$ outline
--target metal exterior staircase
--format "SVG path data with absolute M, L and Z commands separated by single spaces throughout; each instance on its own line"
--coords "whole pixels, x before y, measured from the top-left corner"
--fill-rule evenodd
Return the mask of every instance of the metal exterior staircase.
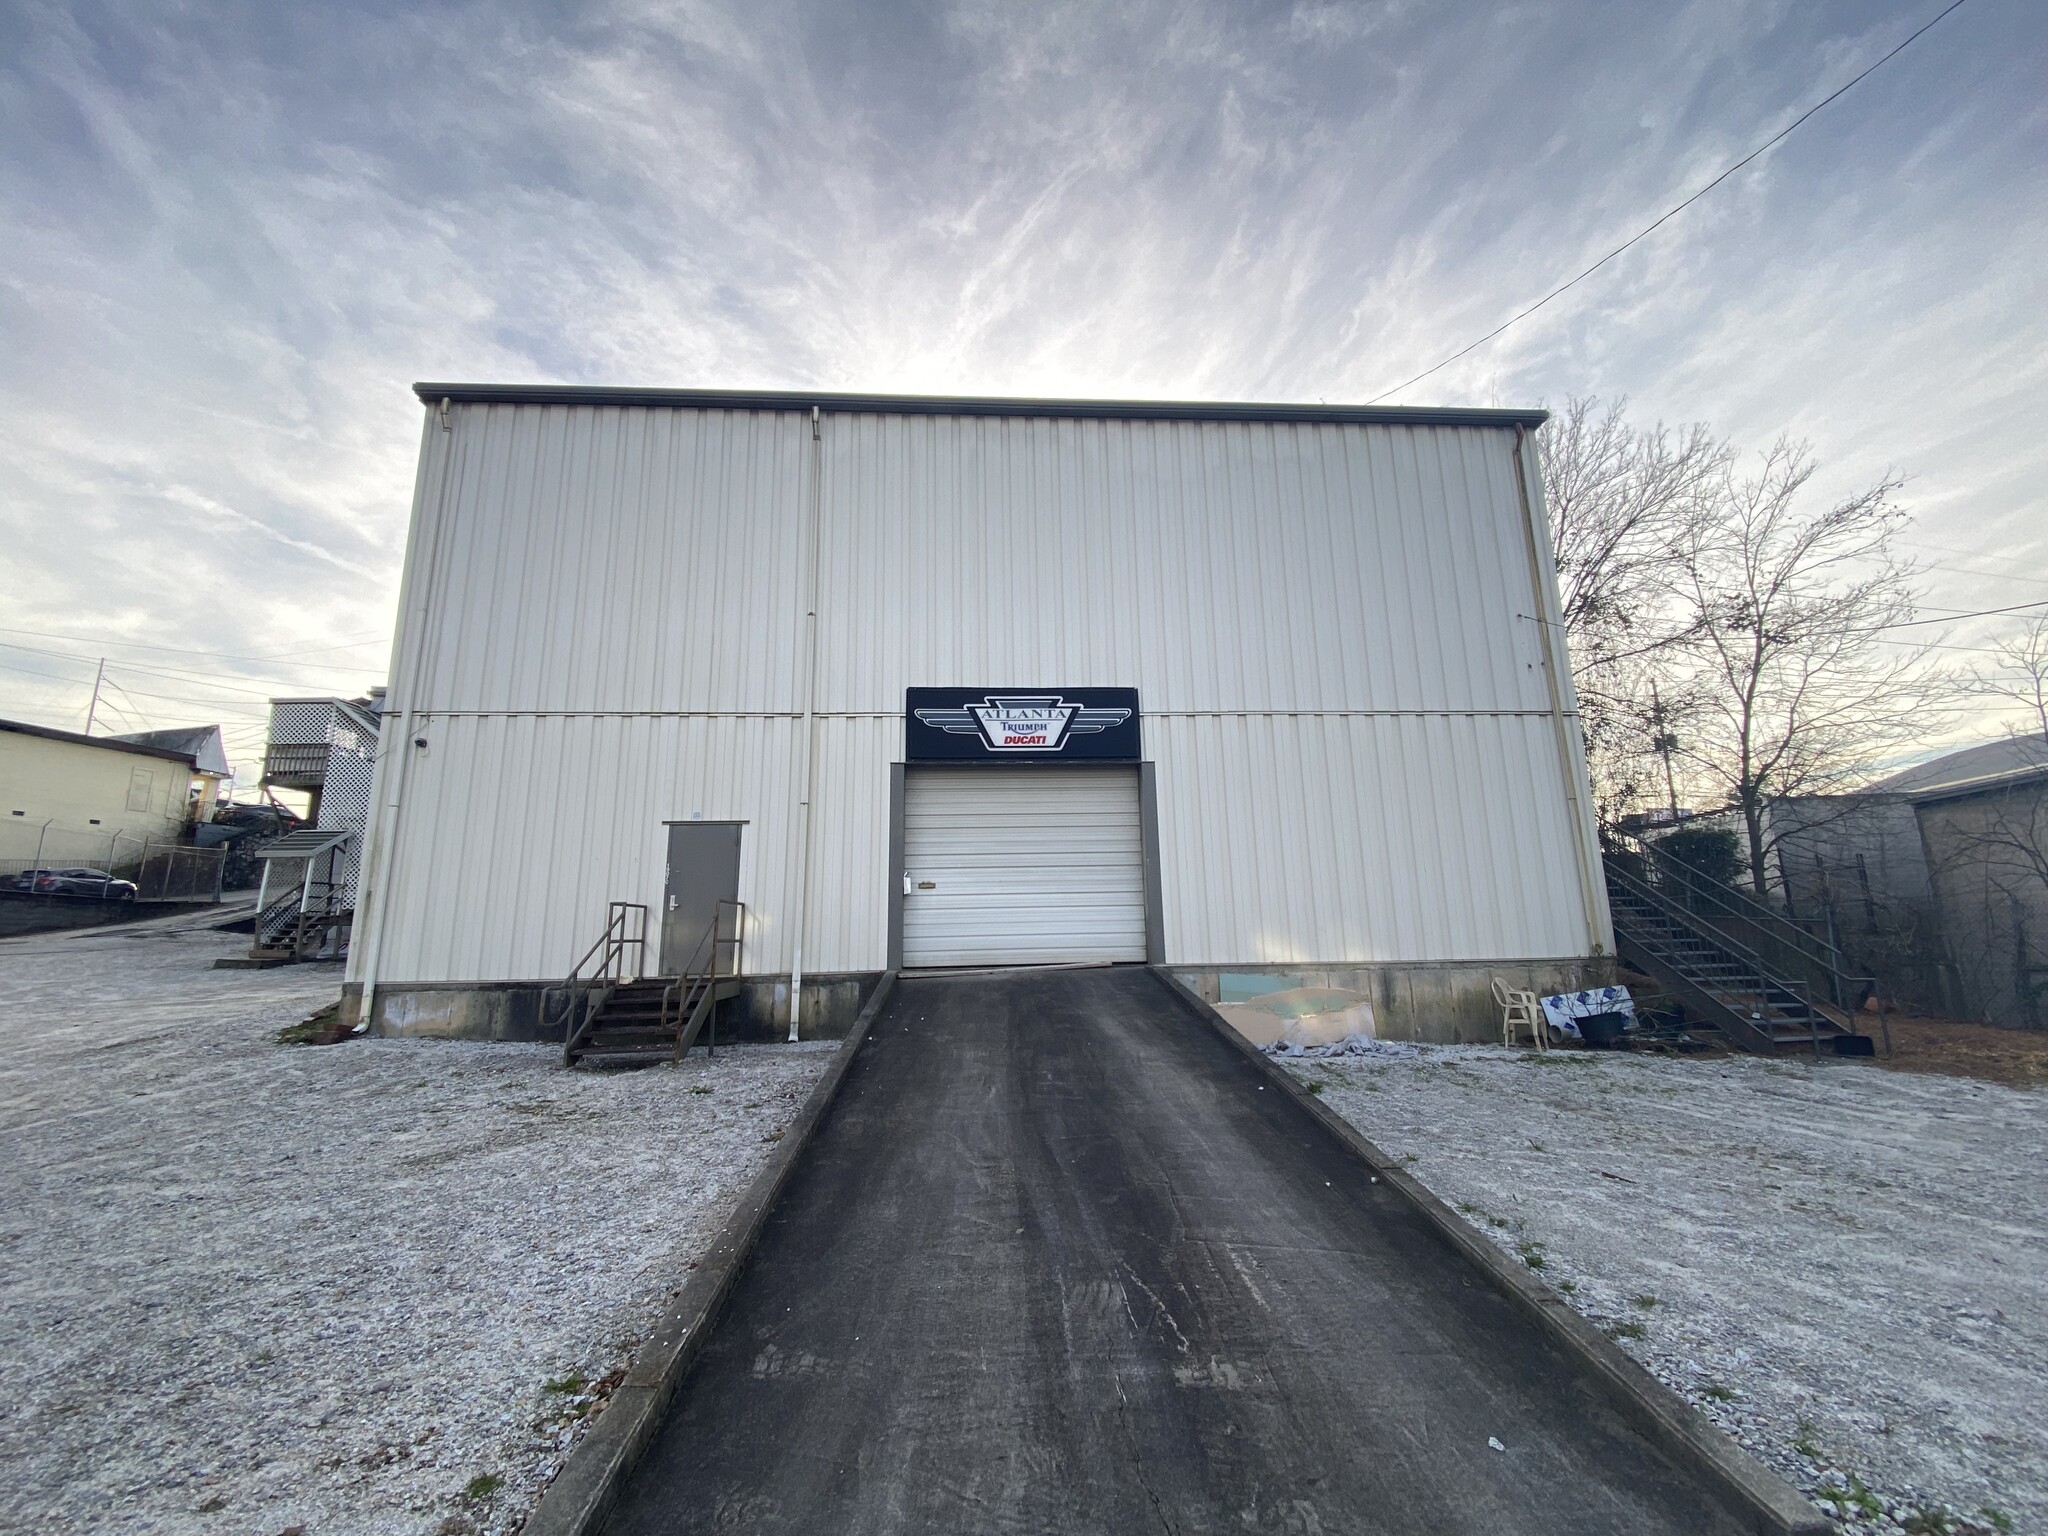
M 1807 984 L 1773 969 L 1754 951 L 1684 907 L 1678 900 L 1618 866 L 1612 857 L 1605 862 L 1607 887 L 1619 958 L 1660 982 L 1699 1023 L 1716 1028 L 1734 1045 L 1752 1052 L 1775 1053 L 1792 1047 L 1819 1052 L 1826 1041 L 1851 1033 L 1844 1020 L 1810 998 Z
M 626 1066 L 681 1061 L 701 1036 L 714 1054 L 716 1004 L 738 992 L 745 905 L 735 901 L 719 901 L 708 930 L 679 975 L 643 976 L 626 958 L 632 953 L 645 965 L 647 907 L 638 903 L 611 902 L 606 929 L 562 984 L 549 988 L 542 998 L 542 1022 L 563 1025 L 565 1066 Z M 595 962 L 590 977 L 582 973 Z

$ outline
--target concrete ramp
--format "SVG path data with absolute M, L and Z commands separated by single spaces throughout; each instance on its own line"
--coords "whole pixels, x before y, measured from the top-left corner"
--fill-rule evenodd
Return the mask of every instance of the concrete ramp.
M 1396 1193 L 1342 1151 L 1325 1128 L 1142 968 L 901 981 L 782 1193 L 728 1305 L 613 1512 L 612 1532 L 1053 1532 L 1706 1533 L 1745 1530 L 1699 1479 L 1640 1436 L 1572 1361 Z

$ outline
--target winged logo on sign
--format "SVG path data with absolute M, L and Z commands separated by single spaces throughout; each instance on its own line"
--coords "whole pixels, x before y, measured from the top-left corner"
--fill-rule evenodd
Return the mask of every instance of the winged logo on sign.
M 913 712 L 927 726 L 953 734 L 979 735 L 990 751 L 1054 752 L 1060 750 L 1070 736 L 1098 733 L 1123 723 L 1132 713 L 1131 709 L 1090 707 L 1068 702 L 1058 695 L 985 695 L 980 703 L 954 708 L 923 708 Z

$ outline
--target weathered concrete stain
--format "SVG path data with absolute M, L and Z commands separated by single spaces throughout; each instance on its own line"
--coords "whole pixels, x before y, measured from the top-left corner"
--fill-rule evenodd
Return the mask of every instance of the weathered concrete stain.
M 1511 986 L 1544 995 L 1612 984 L 1614 963 L 1610 956 L 1495 961 L 1334 966 L 1172 966 L 1171 971 L 1211 1005 L 1222 1002 L 1222 977 L 1230 975 L 1235 1001 L 1223 1009 L 1235 1026 L 1260 1025 L 1255 1013 L 1238 1013 L 1267 999 L 1244 1000 L 1247 977 L 1272 974 L 1281 988 L 1337 991 L 1357 996 L 1368 1009 L 1373 1033 L 1379 1038 L 1442 1043 L 1483 1043 L 1500 1039 L 1500 1014 L 1491 992 L 1492 977 L 1499 976 Z
M 543 1013 L 542 995 L 557 982 L 382 983 L 376 990 L 370 1034 L 389 1037 L 518 1042 L 559 1042 L 563 1037 L 560 1001 Z M 788 977 L 744 978 L 738 994 L 718 1005 L 717 1039 L 737 1043 L 770 1043 L 788 1038 Z M 839 1039 L 844 1037 L 881 973 L 851 973 L 807 978 L 801 1035 L 806 1039 Z M 361 984 L 343 987 L 342 1020 L 350 1028 L 361 1018 Z

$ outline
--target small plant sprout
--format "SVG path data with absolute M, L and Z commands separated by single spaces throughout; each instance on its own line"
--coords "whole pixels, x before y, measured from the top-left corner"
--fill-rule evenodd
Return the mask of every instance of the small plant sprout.
M 585 1391 L 588 1385 L 587 1379 L 574 1371 L 559 1378 L 549 1380 L 544 1383 L 544 1392 L 556 1395 L 576 1395 Z
M 1306 1092 L 1312 1095 L 1320 1095 L 1324 1090 L 1325 1084 L 1318 1080 L 1305 1083 Z
M 1819 1460 L 1820 1452 L 1814 1438 L 1819 1426 L 1810 1419 L 1803 1416 L 1798 1419 L 1792 1447 L 1797 1453 L 1809 1460 Z
M 1660 1303 L 1657 1295 L 1646 1293 L 1634 1295 L 1630 1299 L 1630 1304 L 1641 1310 L 1647 1311 L 1655 1309 Z
M 1702 1388 L 1702 1395 L 1717 1402 L 1727 1402 L 1734 1400 L 1735 1394 L 1733 1390 L 1718 1382 L 1709 1382 Z
M 503 1477 L 495 1473 L 482 1473 L 470 1479 L 463 1489 L 462 1497 L 467 1501 L 474 1503 L 488 1499 L 503 1486 Z
M 1950 1512 L 1937 1506 L 1920 1506 L 1900 1520 L 1901 1528 L 1911 1536 L 1949 1536 L 1954 1530 L 1954 1522 Z
M 1631 1319 L 1624 1319 L 1612 1325 L 1610 1332 L 1616 1338 L 1635 1340 L 1640 1340 L 1646 1337 L 1648 1331 L 1643 1324 Z
M 1555 1282 L 1555 1288 L 1559 1293 L 1567 1295 L 1573 1294 L 1577 1290 L 1576 1283 L 1568 1279 L 1561 1279 Z
M 1526 1241 L 1517 1246 L 1516 1251 L 1526 1266 L 1533 1270 L 1544 1269 L 1546 1261 L 1542 1244 L 1538 1242 Z

